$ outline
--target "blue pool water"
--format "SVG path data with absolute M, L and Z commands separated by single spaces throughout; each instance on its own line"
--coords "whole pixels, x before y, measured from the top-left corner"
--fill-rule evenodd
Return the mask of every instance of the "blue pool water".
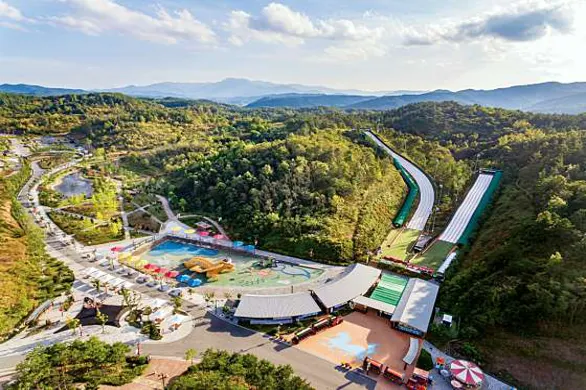
M 274 267 L 263 267 L 259 265 L 259 258 L 250 254 L 222 249 L 218 250 L 205 248 L 192 244 L 170 240 L 166 240 L 141 256 L 142 260 L 164 267 L 186 273 L 182 263 L 196 256 L 208 257 L 219 261 L 227 258 L 235 267 L 234 271 L 218 275 L 214 284 L 218 285 L 248 287 L 286 286 L 305 282 L 321 275 L 323 271 L 289 264 L 280 263 Z M 197 274 L 198 278 L 207 282 L 204 275 Z
M 179 242 L 173 241 L 166 241 L 149 251 L 149 255 L 154 257 L 168 255 L 181 257 L 186 259 L 194 256 L 198 256 L 213 257 L 218 255 L 219 251 L 214 249 L 202 248 L 194 245 L 184 244 Z

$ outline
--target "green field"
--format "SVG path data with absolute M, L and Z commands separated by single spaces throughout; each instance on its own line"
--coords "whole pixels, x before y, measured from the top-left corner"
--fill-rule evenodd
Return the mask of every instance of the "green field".
M 382 256 L 391 256 L 399 259 L 406 260 L 409 256 L 409 250 L 416 241 L 420 234 L 420 231 L 411 229 L 393 229 L 382 244 Z
M 443 241 L 437 241 L 431 245 L 423 254 L 411 259 L 411 263 L 422 266 L 425 266 L 433 269 L 437 269 L 441 264 L 450 252 L 454 246 L 454 244 Z

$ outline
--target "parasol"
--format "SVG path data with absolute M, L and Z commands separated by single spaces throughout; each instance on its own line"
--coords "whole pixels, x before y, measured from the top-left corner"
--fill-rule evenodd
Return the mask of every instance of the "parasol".
M 165 277 L 170 278 L 176 278 L 179 274 L 179 272 L 177 271 L 172 270 L 165 273 Z
M 178 232 L 182 230 L 182 228 L 178 226 L 174 226 L 169 229 L 173 232 Z
M 202 231 L 198 233 L 200 234 L 198 235 L 203 236 L 209 236 L 210 233 L 206 231 Z
M 484 375 L 481 369 L 475 364 L 471 362 L 463 360 L 454 360 L 450 365 L 450 370 L 454 378 L 466 385 L 477 386 L 482 383 L 484 379 Z
M 190 280 L 190 276 L 185 274 L 181 274 L 176 277 L 176 280 L 181 283 L 185 283 Z
M 114 246 L 116 247 L 112 247 L 111 250 L 113 252 L 122 252 L 124 249 L 124 247 L 120 246 Z
M 143 266 L 147 265 L 147 261 L 136 257 L 135 259 L 134 257 L 132 264 L 136 267 L 145 267 Z
M 187 234 L 192 234 L 196 232 L 194 229 L 188 229 L 183 232 Z
M 147 270 L 150 270 L 154 272 L 158 272 L 160 268 L 156 265 L 151 263 L 147 263 L 144 268 Z
M 162 267 L 161 267 L 156 270 L 153 271 L 161 274 L 167 274 L 165 273 L 169 272 L 169 269 Z
M 215 234 L 213 237 L 214 239 L 219 240 L 223 240 L 224 238 L 225 237 L 221 234 Z
M 194 279 L 190 279 L 187 281 L 187 285 L 190 287 L 197 287 L 201 285 L 202 283 L 203 282 L 199 279 L 193 278 Z

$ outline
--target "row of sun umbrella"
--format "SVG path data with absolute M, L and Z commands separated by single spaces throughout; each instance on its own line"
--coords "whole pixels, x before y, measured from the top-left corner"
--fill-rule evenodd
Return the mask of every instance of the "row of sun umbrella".
M 130 255 L 130 253 L 124 252 L 119 255 L 119 261 L 122 263 L 134 266 L 137 268 L 143 268 L 153 273 L 161 274 L 165 277 L 170 278 L 175 278 L 178 282 L 186 284 L 191 287 L 196 287 L 202 284 L 201 280 L 195 278 L 191 278 L 190 276 L 185 274 L 181 274 L 177 271 L 168 269 L 164 267 L 157 266 L 156 264 L 149 263 L 135 256 Z
M 188 234 L 197 234 L 206 237 L 211 235 L 208 231 L 199 231 L 199 232 L 194 229 L 188 229 L 184 230 L 179 226 L 174 226 L 170 228 L 171 231 L 177 233 L 183 231 L 183 233 Z M 224 235 L 220 234 L 216 234 L 211 237 L 217 240 L 222 240 L 226 238 Z

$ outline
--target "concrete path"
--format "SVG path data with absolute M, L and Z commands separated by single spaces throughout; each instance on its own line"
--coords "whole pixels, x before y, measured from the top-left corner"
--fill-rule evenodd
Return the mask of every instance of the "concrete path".
M 172 210 L 168 201 L 165 197 L 158 195 L 156 195 L 157 198 L 161 203 L 169 221 L 177 221 L 177 217 L 176 216 Z

